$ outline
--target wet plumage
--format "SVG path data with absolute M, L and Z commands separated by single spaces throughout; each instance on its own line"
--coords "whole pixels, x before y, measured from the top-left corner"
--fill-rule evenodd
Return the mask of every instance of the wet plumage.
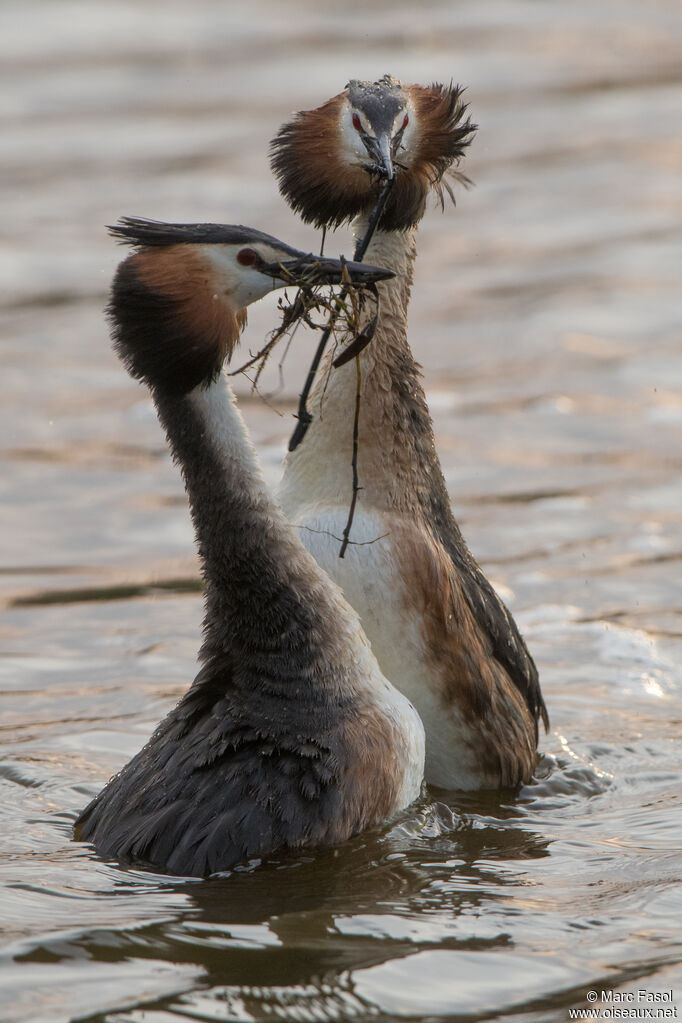
M 361 238 L 383 180 L 395 178 L 386 212 L 367 250 L 367 259 L 395 270 L 396 278 L 379 285 L 380 315 L 374 339 L 360 357 L 362 380 L 359 458 L 360 491 L 354 524 L 354 539 L 366 543 L 340 560 L 333 540 L 348 504 L 351 427 L 356 382 L 354 366 L 329 371 L 332 355 L 323 366 L 309 406 L 318 410 L 302 444 L 288 456 L 279 497 L 292 522 L 300 524 L 302 539 L 326 571 L 335 578 L 358 613 L 383 671 L 411 698 L 421 715 L 427 735 L 426 780 L 453 789 L 495 787 L 529 780 L 534 770 L 539 719 L 548 722 L 535 665 L 512 617 L 470 553 L 453 516 L 438 456 L 419 369 L 407 339 L 407 315 L 416 254 L 415 230 L 432 190 L 442 199 L 446 176 L 462 157 L 474 133 L 459 87 L 403 85 L 387 77 L 373 83 L 350 83 L 345 91 L 312 111 L 300 112 L 273 140 L 273 167 L 285 198 L 306 221 L 331 227 L 353 218 L 356 235 Z
M 283 282 L 272 279 L 272 268 L 291 257 L 305 265 L 314 259 L 247 228 L 244 235 L 212 233 L 223 240 L 206 242 L 206 225 L 151 225 L 129 220 L 125 235 L 139 247 L 121 266 L 113 286 L 109 314 L 115 348 L 131 374 L 147 383 L 186 484 L 206 587 L 205 635 L 200 655 L 202 667 L 189 691 L 158 727 L 147 744 L 85 809 L 76 825 L 76 838 L 92 842 L 102 856 L 147 864 L 174 873 L 200 876 L 289 849 L 335 844 L 388 816 L 418 796 L 423 770 L 423 729 L 415 711 L 381 674 L 354 612 L 305 550 L 268 494 L 249 437 L 220 366 L 235 346 L 244 317 L 237 296 L 247 304 Z M 342 268 L 338 261 L 315 261 L 329 280 L 340 280 Z M 365 271 L 351 265 L 351 277 L 363 278 Z M 386 275 L 370 268 L 367 280 Z

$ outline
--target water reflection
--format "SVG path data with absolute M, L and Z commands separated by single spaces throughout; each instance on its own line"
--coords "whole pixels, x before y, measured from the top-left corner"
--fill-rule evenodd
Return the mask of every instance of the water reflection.
M 99 959 L 151 957 L 204 968 L 202 982 L 209 990 L 174 1003 L 173 1012 L 210 1013 L 224 1004 L 241 1006 L 246 1018 L 257 1018 L 279 1006 L 284 1018 L 296 1019 L 299 1011 L 336 1013 L 336 1019 L 371 1010 L 373 999 L 355 992 L 362 978 L 374 969 L 431 948 L 479 951 L 509 948 L 512 936 L 496 922 L 486 923 L 486 906 L 498 903 L 501 888 L 524 883 L 510 868 L 510 861 L 547 855 L 548 842 L 519 825 L 518 816 L 508 820 L 479 816 L 465 820 L 444 802 L 428 802 L 377 834 L 363 835 L 339 849 L 240 869 L 228 876 L 173 887 L 187 896 L 191 907 L 181 920 L 99 937 L 91 932 L 67 947 L 49 947 L 50 954 L 77 955 L 86 953 Z M 507 862 L 498 869 L 495 861 L 499 858 Z M 37 961 L 35 950 L 26 961 Z
M 451 1015 L 455 988 L 460 1011 L 493 1011 L 521 1004 L 530 1012 L 572 1003 L 601 970 L 612 984 L 642 973 L 636 949 L 647 958 L 645 934 L 629 936 L 632 965 L 614 970 L 600 952 L 618 942 L 623 913 L 637 914 L 650 904 L 652 885 L 670 890 L 677 854 L 667 860 L 662 847 L 648 868 L 639 854 L 619 866 L 616 879 L 613 827 L 624 824 L 626 779 L 616 779 L 570 755 L 545 756 L 536 782 L 515 794 L 434 793 L 391 824 L 356 838 L 339 849 L 248 866 L 206 881 L 187 881 L 101 863 L 89 847 L 69 842 L 69 820 L 58 812 L 37 817 L 43 849 L 32 873 L 24 864 L 24 881 L 5 889 L 23 914 L 33 901 L 36 921 L 52 913 L 52 932 L 18 941 L 12 951 L 14 966 L 30 972 L 37 993 L 55 984 L 57 965 L 75 979 L 82 970 L 81 998 L 94 982 L 110 1006 L 113 976 L 142 1008 L 114 1016 L 93 1014 L 92 1020 L 166 1023 L 178 1017 L 209 1019 L 229 1009 L 235 1019 L 299 1019 L 304 1011 L 335 1019 L 418 1014 L 417 1005 L 428 1004 L 431 1015 Z M 674 829 L 675 798 L 659 804 L 663 839 L 665 819 Z M 575 927 L 581 932 L 581 954 L 567 954 Z M 66 901 L 65 927 L 55 930 L 57 905 Z M 636 791 L 632 810 L 651 826 Z M 597 801 L 597 814 L 587 828 L 586 805 Z M 673 775 L 648 780 L 665 790 Z M 31 770 L 25 767 L 16 787 L 24 789 Z M 147 970 L 157 989 L 139 986 Z
M 682 611 L 679 600 L 682 380 L 679 317 L 682 179 L 679 174 L 680 6 L 677 0 L 614 4 L 437 3 L 412 6 L 302 0 L 295 12 L 270 3 L 106 6 L 37 2 L 9 5 L 0 39 L 2 341 L 0 559 L 0 770 L 1 1006 L 8 1023 L 78 1018 L 96 1023 L 173 1023 L 182 1020 L 467 1018 L 566 1023 L 568 1007 L 585 1009 L 587 987 L 671 987 L 682 1004 L 681 787 Z M 466 169 L 478 184 L 446 216 L 431 208 L 421 228 L 409 329 L 425 373 L 446 479 L 464 535 L 513 609 L 538 663 L 553 723 L 536 782 L 517 793 L 477 796 L 430 791 L 416 810 L 338 850 L 268 864 L 204 882 L 190 882 L 107 864 L 70 839 L 70 822 L 108 778 L 137 751 L 195 674 L 202 611 L 185 498 L 148 399 L 123 374 L 110 351 L 102 310 L 117 254 L 101 226 L 128 212 L 177 221 L 243 220 L 312 249 L 318 241 L 280 202 L 267 165 L 266 141 L 295 108 L 313 105 L 352 77 L 373 78 L 388 72 L 413 81 L 464 81 L 480 131 Z M 291 348 L 276 413 L 243 388 L 244 408 L 271 483 L 276 482 L 299 383 L 311 357 L 305 339 Z M 265 306 L 250 318 L 254 338 L 272 328 L 273 309 Z M 329 252 L 349 251 L 342 231 L 327 242 Z M 264 389 L 280 385 L 276 366 Z

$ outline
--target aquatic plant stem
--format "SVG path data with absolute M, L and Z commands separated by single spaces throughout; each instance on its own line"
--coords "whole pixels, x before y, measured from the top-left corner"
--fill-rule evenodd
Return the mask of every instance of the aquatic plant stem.
M 302 441 L 313 418 L 307 407 L 307 402 L 312 385 L 323 354 L 332 332 L 337 315 L 332 314 L 329 323 L 325 329 L 320 340 L 309 370 L 303 389 L 300 395 L 298 409 L 296 417 L 298 421 L 289 441 L 288 450 L 293 452 Z M 363 259 L 387 201 L 395 179 L 386 179 L 381 193 L 371 213 L 365 235 L 357 243 L 354 254 L 354 261 L 361 262 Z M 345 298 L 347 293 L 345 288 L 339 295 L 341 302 Z

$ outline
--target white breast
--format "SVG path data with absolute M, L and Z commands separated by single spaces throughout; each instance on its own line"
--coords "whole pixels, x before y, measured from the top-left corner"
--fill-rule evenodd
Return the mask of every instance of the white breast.
M 419 713 L 426 733 L 425 777 L 429 782 L 443 787 L 469 789 L 481 787 L 480 771 L 469 741 L 470 730 L 460 718 L 455 707 L 445 705 L 440 695 L 442 683 L 429 668 L 420 615 L 410 612 L 410 597 L 399 568 L 404 553 L 396 549 L 391 533 L 390 517 L 357 508 L 352 527 L 351 541 L 343 559 L 339 558 L 340 542 L 348 515 L 348 508 L 298 503 L 289 489 L 283 488 L 282 502 L 287 520 L 298 527 L 300 538 L 318 563 L 342 589 L 347 600 L 359 615 L 363 628 L 384 676 L 406 696 Z

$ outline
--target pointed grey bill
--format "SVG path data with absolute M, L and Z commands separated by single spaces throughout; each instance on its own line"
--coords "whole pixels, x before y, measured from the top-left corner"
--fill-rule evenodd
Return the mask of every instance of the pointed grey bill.
M 301 253 L 297 259 L 260 264 L 257 268 L 261 273 L 284 280 L 292 285 L 301 284 L 305 285 L 334 284 L 344 283 L 356 286 L 363 286 L 395 277 L 395 272 L 368 264 Z
M 371 147 L 374 155 L 380 168 L 387 180 L 392 180 L 395 175 L 392 153 L 392 140 L 389 132 L 381 132 L 376 139 L 371 139 Z

